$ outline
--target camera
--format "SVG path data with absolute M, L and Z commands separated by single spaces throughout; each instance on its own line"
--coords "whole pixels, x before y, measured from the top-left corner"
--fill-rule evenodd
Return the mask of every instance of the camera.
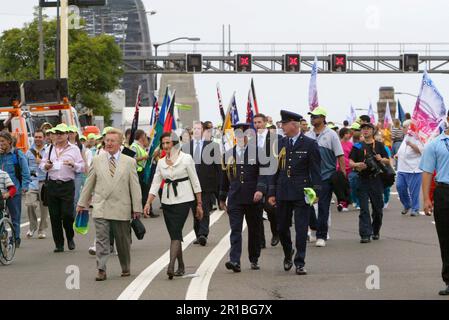
M 376 160 L 376 158 L 372 155 L 370 155 L 366 157 L 364 162 L 367 166 L 367 170 L 369 171 L 371 175 L 375 177 L 381 173 L 385 172 L 386 170 L 385 166 L 380 162 Z

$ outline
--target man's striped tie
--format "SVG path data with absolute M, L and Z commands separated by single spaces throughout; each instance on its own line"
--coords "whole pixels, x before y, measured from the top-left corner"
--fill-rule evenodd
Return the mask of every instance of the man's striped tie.
M 111 156 L 109 162 L 109 170 L 112 178 L 113 177 L 114 177 L 115 172 L 116 168 L 115 156 Z

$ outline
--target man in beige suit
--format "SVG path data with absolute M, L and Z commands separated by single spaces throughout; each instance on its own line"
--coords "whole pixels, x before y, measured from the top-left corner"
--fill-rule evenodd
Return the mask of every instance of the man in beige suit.
M 105 136 L 105 152 L 94 158 L 77 207 L 77 212 L 89 207 L 89 200 L 92 194 L 92 216 L 95 222 L 96 234 L 96 250 L 98 274 L 95 281 L 106 281 L 106 265 L 110 252 L 110 229 L 115 240 L 119 259 L 122 269 L 121 277 L 130 276 L 130 248 L 131 240 L 130 219 L 139 217 L 142 212 L 141 193 L 137 172 L 135 159 L 120 153 L 120 148 L 123 138 L 122 131 L 113 128 Z

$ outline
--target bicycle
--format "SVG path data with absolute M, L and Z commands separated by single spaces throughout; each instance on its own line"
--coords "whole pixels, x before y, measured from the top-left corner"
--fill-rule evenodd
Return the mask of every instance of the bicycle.
M 16 249 L 16 239 L 14 227 L 8 212 L 6 208 L 5 200 L 0 200 L 0 263 L 3 265 L 7 265 L 11 264 L 14 258 L 15 253 Z

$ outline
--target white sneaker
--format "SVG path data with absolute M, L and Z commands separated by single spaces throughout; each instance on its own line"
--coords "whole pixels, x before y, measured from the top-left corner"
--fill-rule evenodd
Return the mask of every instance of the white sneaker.
M 46 234 L 44 233 L 39 233 L 38 236 L 39 239 L 46 239 Z
M 325 247 L 326 245 L 326 241 L 323 239 L 317 239 L 316 243 L 316 247 Z
M 91 247 L 90 247 L 88 251 L 90 255 L 96 255 L 96 248 L 97 247 L 93 246 Z
M 316 231 L 311 230 L 310 233 L 309 238 L 309 242 L 312 243 L 317 241 L 316 235 Z
M 346 207 L 345 207 L 341 210 L 344 212 L 348 212 L 350 210 Z
M 389 204 L 390 203 L 385 203 L 383 209 L 387 209 Z
M 34 236 L 35 230 L 30 230 L 26 233 L 26 237 L 28 238 L 32 238 Z

